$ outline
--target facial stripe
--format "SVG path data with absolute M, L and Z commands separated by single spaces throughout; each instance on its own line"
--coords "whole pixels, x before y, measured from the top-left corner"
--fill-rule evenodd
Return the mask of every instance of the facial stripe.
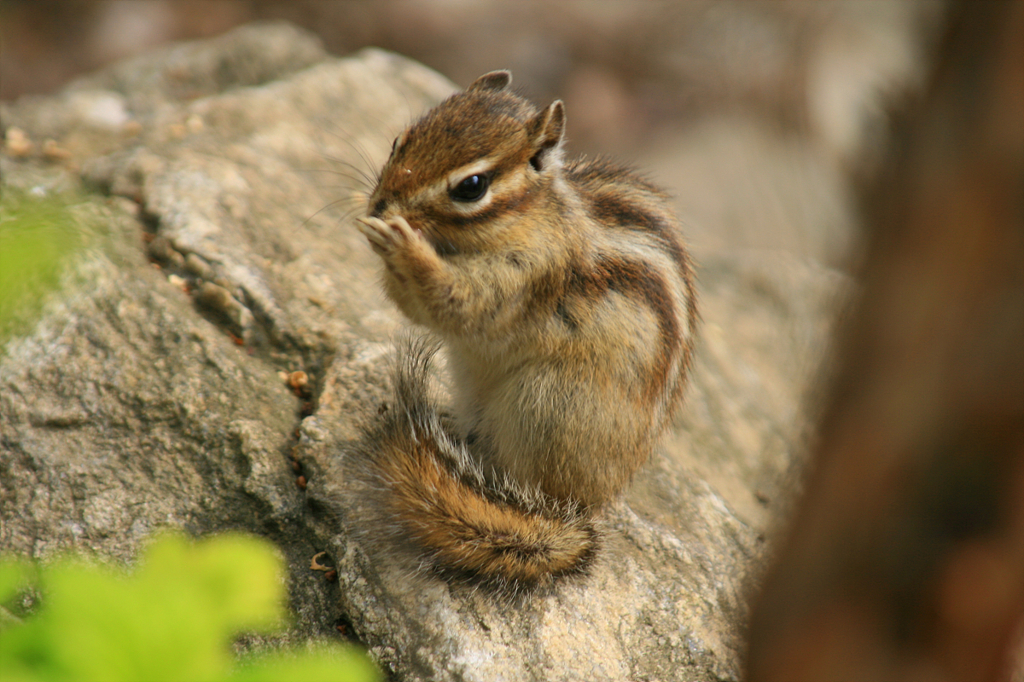
M 525 186 L 515 191 L 508 191 L 507 182 L 504 186 L 492 184 L 490 201 L 479 210 L 474 212 L 458 213 L 431 207 L 423 210 L 422 215 L 426 220 L 443 227 L 454 227 L 461 228 L 483 223 L 497 219 L 510 213 L 529 209 L 540 193 L 530 186 Z
M 498 161 L 494 159 L 486 158 L 461 167 L 449 173 L 446 179 L 446 186 L 448 190 L 454 187 L 467 177 L 477 174 L 482 174 L 493 171 Z

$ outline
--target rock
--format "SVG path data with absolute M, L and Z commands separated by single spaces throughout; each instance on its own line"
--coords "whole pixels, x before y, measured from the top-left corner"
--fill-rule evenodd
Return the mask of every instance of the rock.
M 28 333 L 3 341 L 0 374 L 0 549 L 43 559 L 73 547 L 129 563 L 151 530 L 170 525 L 198 534 L 241 528 L 273 539 L 288 561 L 294 624 L 285 641 L 338 637 L 338 626 L 366 645 L 395 679 L 738 679 L 749 591 L 766 556 L 765 539 L 793 491 L 807 421 L 801 403 L 828 336 L 835 298 L 846 286 L 836 273 L 775 252 L 750 252 L 711 257 L 700 270 L 705 331 L 686 404 L 651 464 L 603 519 L 607 539 L 592 573 L 514 603 L 372 563 L 345 531 L 346 508 L 330 504 L 328 474 L 382 399 L 389 339 L 404 323 L 378 290 L 376 257 L 349 223 L 394 137 L 412 117 L 453 91 L 447 80 L 408 60 L 372 49 L 343 60 L 326 56 L 310 36 L 284 25 L 246 26 L 218 39 L 160 50 L 80 80 L 61 93 L 0 105 L 3 128 L 18 127 L 29 140 L 52 139 L 71 156 L 54 164 L 31 154 L 0 156 L 5 192 L 17 188 L 58 195 L 85 188 L 74 215 L 99 236 L 76 259 L 61 293 L 47 304 Z M 338 582 L 309 569 L 311 556 L 325 550 Z

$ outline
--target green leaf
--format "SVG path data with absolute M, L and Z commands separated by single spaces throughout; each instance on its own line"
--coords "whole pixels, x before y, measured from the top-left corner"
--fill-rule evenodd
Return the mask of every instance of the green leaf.
M 284 585 L 282 561 L 271 544 L 252 537 L 230 534 L 193 542 L 173 533 L 157 537 L 144 552 L 135 574 L 69 557 L 39 570 L 39 585 L 43 595 L 41 608 L 23 623 L 6 626 L 0 639 L 0 666 L 4 682 L 81 681 L 126 682 L 145 681 L 298 680 L 309 682 L 310 675 L 343 681 L 362 682 L 378 679 L 366 656 L 343 646 L 315 654 L 278 653 L 268 657 L 257 657 L 235 670 L 230 643 L 241 631 L 270 631 L 284 623 Z M 14 595 L 31 577 L 32 567 L 22 562 L 0 562 L 0 594 Z
M 34 567 L 30 562 L 12 558 L 2 558 L 0 562 L 0 606 L 4 605 L 20 591 L 29 585 L 35 575 Z
M 238 534 L 225 534 L 191 544 L 179 536 L 168 536 L 153 544 L 147 552 L 138 578 L 155 590 L 160 586 L 176 585 L 179 590 L 191 592 L 208 606 L 208 617 L 219 619 L 219 627 L 231 635 L 240 631 L 269 631 L 281 625 L 284 614 L 285 587 L 282 575 L 281 560 L 271 545 L 252 537 Z

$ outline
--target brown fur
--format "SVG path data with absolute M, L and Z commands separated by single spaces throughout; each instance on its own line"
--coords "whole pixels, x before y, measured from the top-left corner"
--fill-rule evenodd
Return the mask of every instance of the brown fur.
M 620 493 L 647 458 L 680 398 L 690 360 L 697 317 L 691 264 L 663 192 L 632 172 L 604 160 L 562 162 L 565 107 L 557 101 L 542 111 L 508 90 L 508 73 L 495 71 L 439 105 L 399 137 L 370 200 L 371 213 L 359 226 L 385 263 L 384 291 L 412 321 L 429 328 L 444 344 L 452 377 L 456 446 L 409 433 L 408 420 L 391 420 L 393 430 L 373 431 L 365 456 L 382 492 L 372 506 L 439 570 L 445 567 L 456 572 L 526 584 L 581 568 L 593 553 L 593 532 L 578 523 Z M 451 447 L 459 447 L 478 474 L 463 476 L 464 465 L 452 467 Z M 461 194 L 465 185 L 488 188 L 477 197 Z M 529 492 L 510 497 L 502 485 Z
M 427 373 L 436 348 L 421 341 L 403 341 L 397 348 L 393 395 L 386 411 L 367 429 L 362 442 L 350 458 L 351 471 L 362 483 L 363 509 L 367 511 L 356 528 L 368 546 L 390 545 L 401 549 L 413 561 L 444 577 L 478 583 L 512 594 L 559 576 L 581 573 L 591 563 L 599 540 L 589 516 L 576 504 L 560 502 L 504 477 L 488 482 L 482 467 L 448 429 L 427 394 Z

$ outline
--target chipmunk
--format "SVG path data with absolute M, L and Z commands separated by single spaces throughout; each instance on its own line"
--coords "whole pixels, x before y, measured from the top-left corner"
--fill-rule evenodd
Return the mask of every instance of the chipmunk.
M 586 569 L 599 543 L 593 514 L 623 491 L 645 460 L 681 398 L 691 357 L 697 315 L 691 263 L 664 193 L 630 170 L 602 160 L 562 160 L 566 112 L 560 100 L 541 110 L 509 89 L 509 71 L 487 73 L 424 115 L 397 138 L 358 226 L 384 264 L 384 292 L 411 321 L 430 330 L 446 353 L 454 404 L 449 417 L 428 397 L 427 378 L 436 344 L 407 342 L 399 351 L 392 406 L 370 426 L 351 460 L 364 488 L 373 542 L 395 542 L 413 554 L 419 565 L 443 574 L 517 591 Z

